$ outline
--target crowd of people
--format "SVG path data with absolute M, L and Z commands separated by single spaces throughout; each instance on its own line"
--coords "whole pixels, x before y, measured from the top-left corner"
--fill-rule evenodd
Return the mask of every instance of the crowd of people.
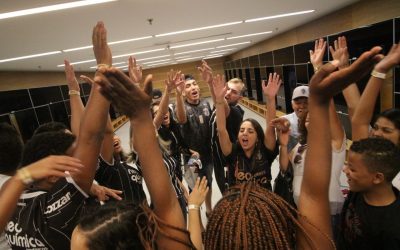
M 350 64 L 345 37 L 340 37 L 329 47 L 333 60 L 323 65 L 323 59 L 327 44 L 320 38 L 309 56 L 315 72 L 308 85 L 295 87 L 291 100 L 294 112 L 280 118 L 276 118 L 276 97 L 282 83 L 281 76 L 272 72 L 262 84 L 267 106 L 264 131 L 259 122 L 253 119 L 243 119 L 244 111 L 238 104 L 244 92 L 244 84 L 238 77 L 225 82 L 225 77 L 214 73 L 211 67 L 204 60 L 198 69 L 202 80 L 208 84 L 212 98 L 212 105 L 201 95 L 199 86 L 194 76 L 172 70 L 167 74 L 164 91 L 153 91 L 151 74 L 143 77 L 141 68 L 133 57 L 129 58 L 129 75 L 112 66 L 112 54 L 107 42 L 107 32 L 103 22 L 98 22 L 93 30 L 92 38 L 94 54 L 98 65 L 94 78 L 80 76 L 93 87 L 85 108 L 80 97 L 80 90 L 73 67 L 65 59 L 65 72 L 70 96 L 71 118 L 70 128 L 55 122 L 41 125 L 24 145 L 17 131 L 10 124 L 0 124 L 0 207 L 1 249 L 358 249 L 400 249 L 400 201 L 399 192 L 391 183 L 400 170 L 400 110 L 394 109 L 386 110 L 373 118 L 374 106 L 387 73 L 400 62 L 400 44 L 395 44 L 384 57 L 380 47 L 371 48 Z M 114 133 L 109 113 L 111 103 L 118 112 L 127 116 L 130 122 L 130 152 L 121 148 L 121 140 Z M 346 155 L 346 134 L 336 112 L 333 96 L 341 92 L 345 95 L 352 127 L 352 144 Z M 286 195 L 273 190 L 271 164 L 279 158 L 280 176 L 286 176 Z M 195 163 L 198 177 L 190 186 L 184 185 L 186 172 L 191 170 L 184 167 Z M 211 204 L 212 173 L 223 196 L 215 205 Z M 342 171 L 346 174 L 350 191 L 345 198 L 340 189 L 340 175 Z M 356 82 L 367 74 L 372 74 L 361 96 Z M 201 216 L 203 212 L 207 215 L 207 226 L 203 226 Z M 172 92 L 176 93 L 173 104 L 169 99 Z M 205 211 L 200 208 L 205 202 Z

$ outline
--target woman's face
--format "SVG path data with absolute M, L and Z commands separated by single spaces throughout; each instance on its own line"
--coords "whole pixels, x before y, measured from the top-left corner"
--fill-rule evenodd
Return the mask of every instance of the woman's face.
M 400 135 L 400 130 L 396 128 L 393 122 L 392 122 L 388 119 L 384 117 L 379 117 L 381 118 L 378 118 L 373 127 L 371 133 L 372 137 L 382 137 L 389 140 L 395 144 L 396 145 L 400 145 L 399 141 Z
M 257 141 L 258 141 L 257 137 L 257 133 L 254 128 L 254 127 L 250 121 L 246 121 L 241 124 L 238 136 L 238 140 L 241 146 L 244 151 L 249 151 L 254 150 Z
M 122 151 L 121 142 L 120 138 L 118 136 L 114 135 L 113 140 L 114 152 L 116 153 L 120 153 Z
M 170 123 L 170 115 L 169 110 L 164 116 L 163 118 L 162 125 L 166 126 L 168 127 Z M 154 118 L 159 110 L 159 106 L 158 105 L 154 105 L 153 108 L 153 116 Z

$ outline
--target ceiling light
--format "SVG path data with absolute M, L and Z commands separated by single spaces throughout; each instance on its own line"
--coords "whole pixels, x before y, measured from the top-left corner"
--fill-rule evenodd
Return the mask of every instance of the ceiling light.
M 185 47 L 197 45 L 203 44 L 216 42 L 225 40 L 223 37 L 222 39 L 218 39 L 205 41 L 201 42 L 194 43 L 181 45 L 172 46 L 170 47 L 171 49 Z
M 283 17 L 298 15 L 310 13 L 316 11 L 314 10 L 305 10 L 307 11 L 302 11 L 289 13 L 276 15 L 264 17 L 252 19 L 245 20 L 244 22 L 253 22 L 265 20 L 278 18 Z
M 173 32 L 160 34 L 155 36 L 155 37 L 159 37 L 173 35 L 179 34 L 196 31 L 209 29 L 216 28 L 233 25 L 243 23 L 243 21 L 235 21 L 237 22 L 233 22 L 221 24 L 208 26 L 191 29 L 184 30 L 180 31 Z
M 218 46 L 215 48 L 221 48 L 233 46 L 245 44 L 251 43 L 251 41 L 247 41 L 245 42 L 232 44 L 226 45 Z
M 154 36 L 147 36 L 143 37 L 135 38 L 123 40 L 113 42 L 109 42 L 108 45 L 112 45 L 117 44 L 129 42 L 141 40 L 152 38 Z
M 224 54 L 217 54 L 213 55 L 210 55 L 203 58 L 204 59 L 208 59 L 220 57 L 224 56 Z
M 135 41 L 142 40 L 150 38 L 152 38 L 152 36 L 147 36 L 143 37 L 135 38 L 130 39 L 122 40 L 111 42 L 108 43 L 108 45 L 113 45 L 123 43 Z M 93 45 L 88 45 L 90 46 L 86 46 L 74 48 L 70 49 L 62 50 L 64 52 L 70 52 L 80 50 L 86 49 L 93 48 Z
M 159 62 L 161 63 L 157 63 L 146 65 L 146 67 L 150 67 L 158 65 L 171 64 L 175 64 L 177 63 L 163 62 Z
M 211 53 L 218 53 L 228 51 L 234 50 L 237 48 L 229 48 L 231 49 L 226 49 L 214 51 L 209 52 Z
M 202 49 L 196 50 L 188 51 L 176 53 L 173 54 L 175 55 L 179 55 L 192 53 L 197 52 L 209 50 L 216 49 L 214 48 L 204 48 L 206 49 Z
M 205 56 L 201 56 L 197 57 L 193 57 L 181 59 L 175 60 L 178 61 L 182 61 L 195 59 L 199 59 L 204 57 Z
M 165 50 L 165 48 L 161 48 L 159 49 L 149 50 L 145 51 L 135 52 L 127 54 L 120 55 L 114 56 L 111 58 L 116 58 L 125 57 L 134 56 L 132 55 L 136 56 L 137 55 L 149 53 L 159 51 Z
M 163 55 L 159 56 L 151 57 L 140 59 L 136 59 L 137 62 L 148 60 L 153 59 L 166 57 L 171 56 L 169 54 L 167 55 Z
M 63 53 L 60 51 L 51 51 L 53 52 L 49 52 L 43 53 L 30 55 L 18 57 L 5 59 L 1 59 L 0 62 L 1 63 L 12 61 L 20 60 L 25 59 L 38 57 L 50 55 Z
M 170 61 L 172 59 L 165 59 L 161 60 L 147 62 L 142 63 L 144 64 L 151 64 L 155 63 L 162 62 Z
M 97 60 L 95 59 L 90 59 L 92 60 L 88 60 L 75 62 L 70 63 L 70 65 L 74 65 L 86 63 L 90 62 L 94 62 Z M 63 64 L 59 64 L 61 65 L 57 65 L 57 67 L 62 67 L 66 66 Z
M 47 12 L 55 11 L 64 9 L 68 9 L 78 7 L 103 3 L 108 2 L 115 1 L 117 0 L 87 0 L 83 1 L 78 1 L 65 3 L 34 8 L 16 11 L 9 12 L 0 14 L 0 19 L 4 19 L 16 17 L 42 13 Z
M 124 64 L 126 64 L 126 62 L 120 62 L 116 63 L 112 63 L 112 66 Z M 96 69 L 97 68 L 97 64 L 96 66 L 89 67 L 92 69 Z
M 266 34 L 272 33 L 272 31 L 268 31 L 266 32 L 254 33 L 245 35 L 230 37 L 227 38 L 227 40 L 240 38 L 254 36 Z

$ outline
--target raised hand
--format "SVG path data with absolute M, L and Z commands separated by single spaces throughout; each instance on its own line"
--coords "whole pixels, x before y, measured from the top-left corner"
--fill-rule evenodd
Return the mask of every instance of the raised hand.
M 200 182 L 200 177 L 198 177 L 195 184 L 193 189 L 189 196 L 188 200 L 188 204 L 191 205 L 201 206 L 205 199 L 207 192 L 208 194 L 209 187 L 207 187 L 207 181 L 206 177 L 203 177 Z
M 64 60 L 65 69 L 65 73 L 68 86 L 69 90 L 81 91 L 77 80 L 75 76 L 74 70 L 72 64 L 71 66 L 68 60 Z
M 182 88 L 181 90 L 181 85 L 184 84 L 184 75 L 182 80 L 182 75 L 181 71 L 177 71 L 176 73 L 172 68 L 168 74 L 168 79 L 164 81 L 166 85 L 169 93 L 174 89 L 180 88 L 176 91 L 180 91 L 181 94 Z
M 203 80 L 210 85 L 212 84 L 213 80 L 213 75 L 211 67 L 209 66 L 205 60 L 202 60 L 202 64 L 198 69 L 200 72 Z
M 142 66 L 136 64 L 136 60 L 135 57 L 130 56 L 128 62 L 129 60 L 129 75 L 132 81 L 139 84 L 142 79 Z
M 24 170 L 28 171 L 34 181 L 40 180 L 50 176 L 65 177 L 69 175 L 66 171 L 71 172 L 69 173 L 76 172 L 74 173 L 82 171 L 83 166 L 80 160 L 72 157 L 66 156 L 49 156 L 45 158 L 29 165 L 23 168 Z
M 394 66 L 400 64 L 400 43 L 398 44 L 394 44 L 391 48 L 388 54 L 375 66 L 375 70 L 376 70 L 381 73 L 385 73 L 389 70 Z
M 281 85 L 282 81 L 277 73 L 270 73 L 268 78 L 268 82 L 267 84 L 265 80 L 262 81 L 262 87 L 264 95 L 268 96 L 266 97 L 271 97 L 275 98 L 275 97 L 277 94 Z
M 79 77 L 86 82 L 93 86 L 94 84 L 94 80 L 91 78 L 85 75 L 80 75 Z
M 274 119 L 271 122 L 271 126 L 275 127 L 278 131 L 280 131 L 284 133 L 288 133 L 286 132 L 289 131 L 290 127 L 290 123 L 286 118 L 282 117 Z
M 103 67 L 97 71 L 101 73 L 94 78 L 95 82 L 101 86 L 101 93 L 108 99 L 112 101 L 117 110 L 132 119 L 140 119 L 144 115 L 150 115 L 150 106 L 152 99 L 152 75 L 148 75 L 145 80 L 143 89 L 142 89 L 120 70 L 113 67 L 107 69 Z
M 349 64 L 349 55 L 348 51 L 346 38 L 343 36 L 339 36 L 338 39 L 334 41 L 334 47 L 330 46 L 329 47 L 330 52 L 334 60 L 338 60 L 339 62 L 339 69 L 341 69 L 348 66 Z
M 103 186 L 93 183 L 93 184 L 90 190 L 90 195 L 94 196 L 100 201 L 104 201 L 102 202 L 109 200 L 110 197 L 115 199 L 116 200 L 122 200 L 122 198 L 118 195 L 122 194 L 122 191 L 118 190 L 111 189 L 104 186 Z
M 323 59 L 326 48 L 326 41 L 325 41 L 321 38 L 315 41 L 314 51 L 312 50 L 309 51 L 310 55 L 310 60 L 316 72 L 323 64 Z
M 325 103 L 329 103 L 331 97 L 336 94 L 340 92 L 348 85 L 358 80 L 368 73 L 369 73 L 375 63 L 381 60 L 382 56 L 378 53 L 383 49 L 380 47 L 374 47 L 369 51 L 365 52 L 352 64 L 348 67 L 344 69 L 339 71 L 333 72 L 339 65 L 339 61 L 335 60 L 322 66 L 321 69 L 316 72 L 311 79 L 309 84 L 310 90 L 310 95 L 313 95 L 313 99 L 318 102 Z
M 112 62 L 112 58 L 111 51 L 107 43 L 107 32 L 106 30 L 103 22 L 99 21 L 93 29 L 92 39 L 93 47 L 94 54 L 98 65 L 103 63 L 103 66 L 111 66 Z
M 216 75 L 218 76 L 214 77 L 213 84 L 213 88 L 215 96 L 217 102 L 224 101 L 225 96 L 227 92 L 227 88 L 225 80 L 225 77 L 218 74 Z

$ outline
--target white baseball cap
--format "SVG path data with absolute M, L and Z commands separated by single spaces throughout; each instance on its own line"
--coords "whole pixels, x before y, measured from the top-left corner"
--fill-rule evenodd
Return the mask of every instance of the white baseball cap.
M 294 100 L 301 97 L 305 97 L 308 98 L 309 96 L 309 87 L 307 86 L 299 86 L 295 88 L 292 95 L 292 100 Z

